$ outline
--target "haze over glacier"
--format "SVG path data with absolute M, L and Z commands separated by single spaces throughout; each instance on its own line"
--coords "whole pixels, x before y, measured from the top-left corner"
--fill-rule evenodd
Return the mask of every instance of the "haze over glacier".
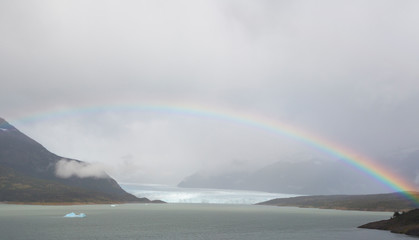
M 331 171 L 323 172 L 324 177 L 347 176 L 343 181 L 353 184 L 364 192 L 392 191 L 363 173 L 346 165 L 339 159 L 301 141 L 243 123 L 240 119 L 224 120 L 218 115 L 247 116 L 251 119 L 268 119 L 280 126 L 289 125 L 349 150 L 369 157 L 377 164 L 386 168 L 415 186 L 419 186 L 419 163 L 417 159 L 419 148 L 419 80 L 418 58 L 419 54 L 419 5 L 418 1 L 377 0 L 336 2 L 332 0 L 308 1 L 209 1 L 184 0 L 175 2 L 157 1 L 63 1 L 42 0 L 23 4 L 13 1 L 0 1 L 0 116 L 55 153 L 94 164 L 98 171 L 106 171 L 119 182 L 151 183 L 176 185 L 187 177 L 198 173 L 207 176 L 225 176 L 232 172 L 249 173 L 277 163 L 305 163 L 333 166 Z M 292 172 L 289 176 L 299 176 L 298 182 L 311 181 L 309 168 Z M 149 106 L 170 106 L 166 111 Z M 211 116 L 196 113 L 197 111 L 217 113 Z M 325 181 L 324 188 L 335 187 Z M 196 111 L 174 111 L 180 108 Z

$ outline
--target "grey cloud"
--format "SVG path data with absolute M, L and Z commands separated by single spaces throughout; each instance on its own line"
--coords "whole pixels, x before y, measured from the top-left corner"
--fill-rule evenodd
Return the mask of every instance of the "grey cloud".
M 55 175 L 61 178 L 68 178 L 72 177 L 85 178 L 91 177 L 98 178 L 106 178 L 108 177 L 106 173 L 104 172 L 103 168 L 98 165 L 85 163 L 86 162 L 81 162 L 73 160 L 61 159 L 61 160 L 57 162 L 55 168 Z
M 174 104 L 192 103 L 201 106 L 211 106 L 265 116 L 291 124 L 378 159 L 395 150 L 418 145 L 419 130 L 416 126 L 419 121 L 418 103 L 419 99 L 418 69 L 419 43 L 419 2 L 386 0 L 356 1 L 268 1 L 130 1 L 62 1 L 42 0 L 26 3 L 7 1 L 0 2 L 0 105 L 3 117 L 9 120 L 46 112 L 52 112 L 92 105 L 147 104 L 151 103 Z M 305 154 L 309 158 L 318 153 L 307 147 L 283 138 L 226 123 L 163 114 L 131 113 L 106 110 L 99 113 L 80 113 L 70 117 L 18 126 L 50 149 L 68 157 L 104 163 L 112 169 L 120 167 L 122 171 L 115 171 L 116 178 L 123 178 L 124 169 L 138 169 L 138 174 L 130 170 L 130 178 L 141 181 L 174 182 L 200 169 L 227 166 L 234 159 L 247 162 L 251 165 L 266 164 L 295 155 Z M 135 156 L 129 160 L 119 158 L 128 154 Z

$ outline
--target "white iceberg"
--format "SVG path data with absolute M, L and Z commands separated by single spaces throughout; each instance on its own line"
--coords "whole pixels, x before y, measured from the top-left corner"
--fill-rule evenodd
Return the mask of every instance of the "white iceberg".
M 82 218 L 86 217 L 86 214 L 83 213 L 77 214 L 73 212 L 67 214 L 63 217 L 70 218 Z

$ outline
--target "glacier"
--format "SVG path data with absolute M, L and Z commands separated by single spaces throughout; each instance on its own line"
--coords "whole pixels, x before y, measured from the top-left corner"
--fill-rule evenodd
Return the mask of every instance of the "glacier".
M 253 191 L 239 190 L 217 189 L 184 188 L 173 186 L 145 184 L 122 183 L 121 187 L 128 192 L 140 197 L 145 197 L 151 200 L 155 200 L 157 199 L 162 200 L 168 203 L 193 203 L 226 204 L 254 204 L 276 198 L 284 198 L 298 196 L 293 194 L 271 193 L 267 192 Z

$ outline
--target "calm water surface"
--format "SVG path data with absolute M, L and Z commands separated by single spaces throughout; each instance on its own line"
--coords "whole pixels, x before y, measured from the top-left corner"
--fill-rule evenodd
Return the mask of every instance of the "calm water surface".
M 327 210 L 264 206 L 238 205 L 174 204 L 126 204 L 113 207 L 109 205 L 55 206 L 28 206 L 0 204 L 0 239 L 11 240 L 17 239 L 28 240 L 50 240 L 54 239 L 67 240 L 79 239 L 91 240 L 114 239 L 209 239 L 252 240 L 279 239 L 284 240 L 291 239 L 296 240 L 303 239 L 364 240 L 378 239 L 382 240 L 393 239 L 415 239 L 415 238 L 397 234 L 393 234 L 385 231 L 358 229 L 355 227 L 367 222 L 389 218 L 392 213 Z M 62 218 L 68 212 L 85 213 L 87 218 Z

